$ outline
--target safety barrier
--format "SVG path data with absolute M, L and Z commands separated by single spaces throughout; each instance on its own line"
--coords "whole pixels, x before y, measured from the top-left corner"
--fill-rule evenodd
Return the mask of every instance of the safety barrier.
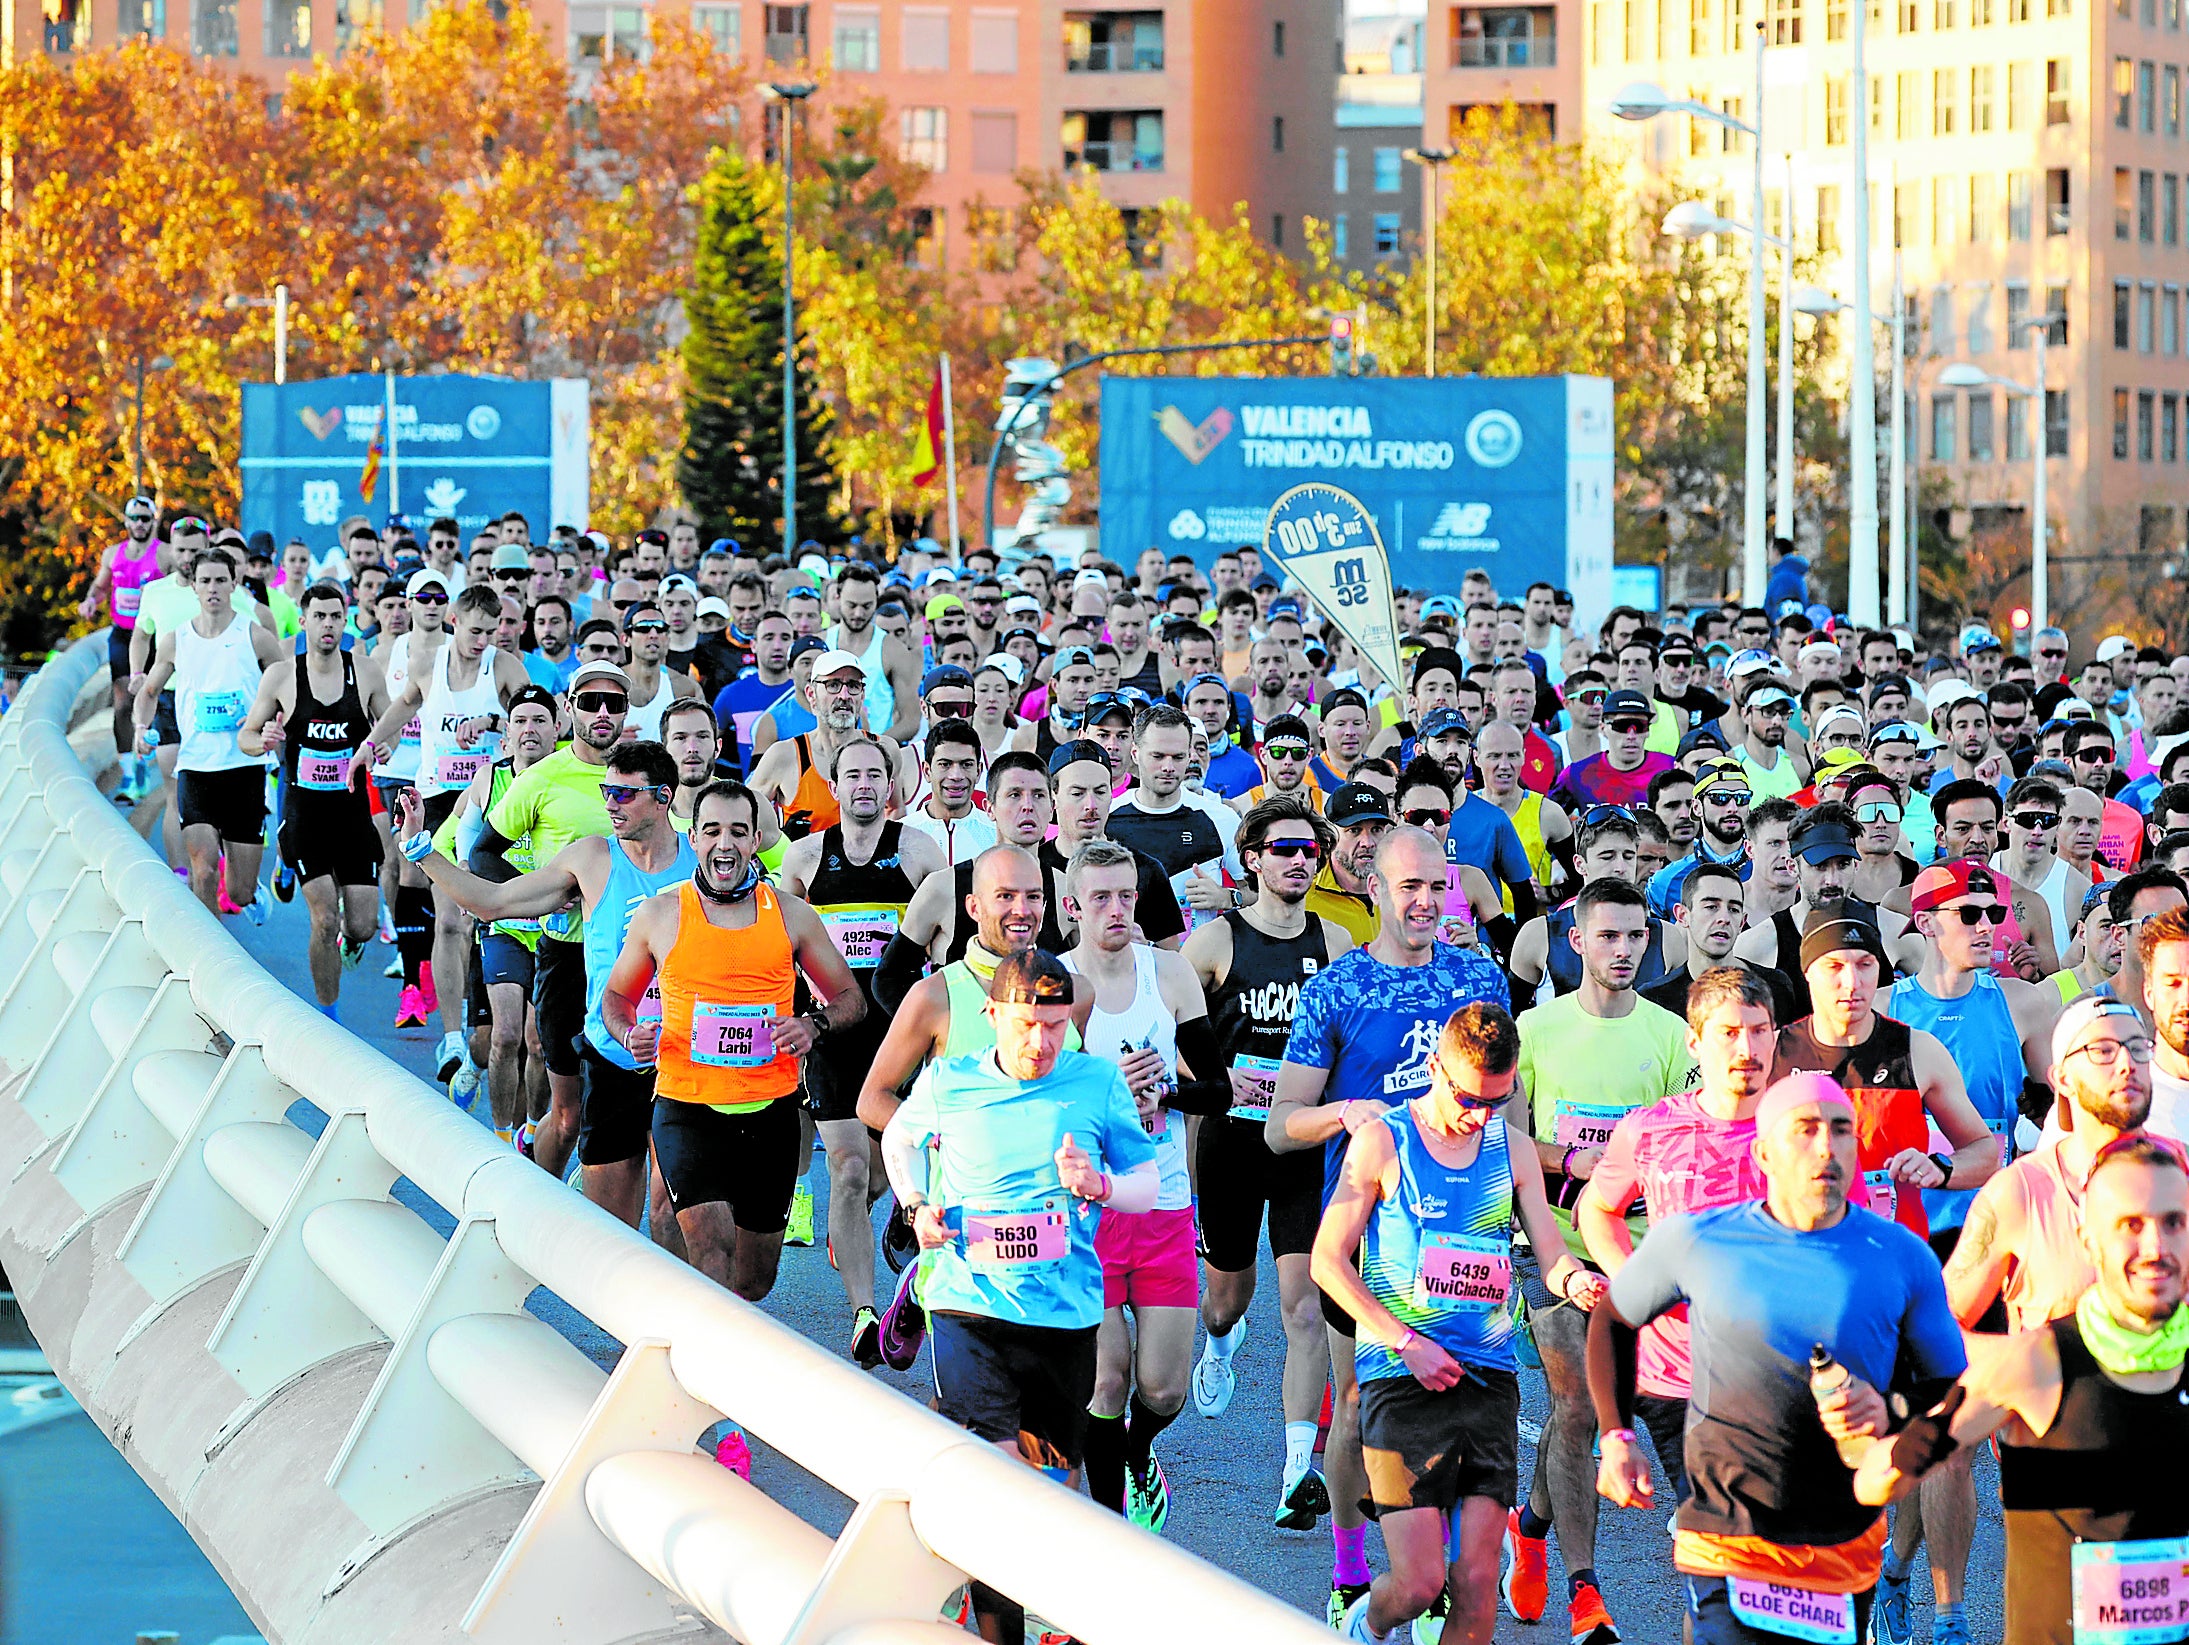
M 103 636 L 49 662 L 0 728 L 0 1257 L 59 1376 L 196 1538 L 274 1645 L 437 1640 L 579 1645 L 728 1635 L 751 1645 L 947 1645 L 967 1637 L 938 1612 L 971 1574 L 1091 1645 L 1227 1636 L 1306 1645 L 1329 1636 L 1302 1614 L 1073 1495 L 735 1298 L 510 1152 L 441 1096 L 295 997 L 259 968 L 103 799 L 66 737 L 70 708 L 104 668 Z M 694 1448 L 724 1415 L 850 1499 L 854 1511 L 833 1539 Z M 627 1346 L 609 1374 L 524 1307 L 541 1285 Z M 404 1178 L 455 1218 L 446 1240 L 392 1193 Z M 300 1097 L 326 1116 L 317 1139 L 287 1118 Z

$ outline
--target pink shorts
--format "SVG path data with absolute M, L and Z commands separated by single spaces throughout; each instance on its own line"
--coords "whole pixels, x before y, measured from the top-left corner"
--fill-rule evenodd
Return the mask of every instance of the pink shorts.
M 1123 1306 L 1197 1308 L 1199 1300 L 1196 1231 L 1191 1207 L 1134 1214 L 1105 1212 L 1097 1230 L 1095 1247 L 1103 1268 L 1105 1309 Z

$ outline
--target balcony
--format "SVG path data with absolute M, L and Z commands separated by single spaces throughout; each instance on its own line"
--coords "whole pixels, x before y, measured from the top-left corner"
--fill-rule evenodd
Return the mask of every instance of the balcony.
M 1103 173 L 1161 172 L 1165 169 L 1162 150 L 1146 151 L 1131 141 L 1087 140 L 1076 146 L 1066 145 L 1062 162 L 1066 169 L 1084 168 Z
M 1161 72 L 1165 65 L 1163 14 L 1151 13 L 1068 13 L 1064 20 L 1065 71 L 1093 74 Z
M 48 55 L 64 55 L 90 43 L 88 5 L 79 4 L 79 0 L 44 0 L 42 11 L 42 48 Z
M 1102 173 L 1161 173 L 1164 169 L 1164 118 L 1161 111 L 1090 111 L 1065 113 L 1062 124 L 1063 168 L 1070 170 L 1084 167 Z
M 1541 68 L 1555 66 L 1557 59 L 1555 13 L 1551 8 L 1488 8 L 1454 7 L 1451 65 L 1456 68 Z

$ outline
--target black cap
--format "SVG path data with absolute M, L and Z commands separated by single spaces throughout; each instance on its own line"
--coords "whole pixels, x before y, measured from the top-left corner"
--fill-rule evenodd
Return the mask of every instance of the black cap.
M 1085 737 L 1059 745 L 1050 756 L 1047 769 L 1052 779 L 1073 763 L 1088 761 L 1100 764 L 1107 770 L 1111 768 L 1108 753 L 1100 743 Z
M 1632 690 L 1618 690 L 1608 694 L 1603 705 L 1603 716 L 1606 722 L 1618 717 L 1638 715 L 1646 720 L 1654 719 L 1654 711 L 1649 699 L 1640 692 Z
M 1324 815 L 1336 827 L 1347 827 L 1375 820 L 1392 821 L 1389 801 L 1379 789 L 1367 784 L 1349 782 L 1336 789 L 1325 802 Z
M 993 1003 L 1044 1005 L 1071 1005 L 1074 997 L 1073 975 L 1056 956 L 1038 948 L 1031 948 L 1007 956 L 999 962 L 988 986 L 988 999 Z
M 1852 860 L 1860 856 L 1855 839 L 1843 824 L 1829 819 L 1807 820 L 1795 829 L 1790 843 L 1795 853 L 1803 860 L 1813 865 L 1836 860 Z
M 1356 707 L 1366 713 L 1370 711 L 1366 696 L 1360 691 L 1350 686 L 1333 691 L 1321 704 L 1321 714 L 1325 719 L 1339 707 L 1348 705 Z
M 1869 905 L 1850 899 L 1824 903 L 1811 910 L 1804 923 L 1799 957 L 1805 971 L 1817 960 L 1832 952 L 1850 949 L 1874 955 L 1882 969 L 1889 971 L 1892 964 L 1879 927 Z
M 537 683 L 529 683 L 512 696 L 507 705 L 509 711 L 529 702 L 544 707 L 552 716 L 560 712 L 556 694 Z
M 1722 734 L 1710 726 L 1698 726 L 1684 734 L 1677 745 L 1676 758 L 1684 759 L 1696 749 L 1707 747 L 1723 752 L 1727 749 L 1727 744 Z

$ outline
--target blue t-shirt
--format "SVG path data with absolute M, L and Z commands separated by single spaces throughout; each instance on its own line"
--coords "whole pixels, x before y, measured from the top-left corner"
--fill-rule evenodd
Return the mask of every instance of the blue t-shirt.
M 1735 869 L 1744 883 L 1750 878 L 1754 862 L 1744 841 L 1730 857 L 1717 855 L 1699 838 L 1689 852 L 1652 875 L 1646 887 L 1650 913 L 1662 920 L 1671 921 L 1674 917 L 1675 905 L 1682 899 L 1688 874 L 1704 862 L 1718 863 Z
M 749 669 L 726 685 L 716 694 L 712 707 L 718 724 L 727 739 L 734 736 L 740 770 L 750 771 L 753 759 L 752 744 L 753 732 L 760 718 L 774 710 L 777 714 L 779 734 L 796 736 L 796 731 L 781 733 L 782 714 L 794 682 L 788 678 L 772 687 L 762 681 L 756 669 Z
M 1256 757 L 1233 741 L 1222 753 L 1212 753 L 1204 780 L 1204 788 L 1227 799 L 1243 795 L 1265 780 Z
M 564 662 L 558 664 L 537 650 L 524 652 L 521 658 L 529 680 L 557 694 L 566 691 L 578 664 L 578 655 L 573 648 L 566 655 Z
M 1900 979 L 1876 1000 L 1877 1011 L 1938 1038 L 1962 1075 L 1969 1100 L 2002 1147 L 2001 1164 L 2011 1161 L 2025 1070 L 2019 1038 L 2006 997 L 1994 975 L 1984 972 L 1973 975 L 1971 988 L 1956 999 L 1940 999 L 1911 979 Z M 1932 1233 L 1962 1227 L 1976 1191 L 1921 1190 Z
M 1430 1083 L 1429 1064 L 1447 1019 L 1463 1005 L 1485 1001 L 1510 1010 L 1510 995 L 1505 975 L 1495 962 L 1475 950 L 1439 943 L 1422 966 L 1392 966 L 1374 958 L 1366 948 L 1351 949 L 1303 985 L 1283 1061 L 1329 1071 L 1321 1102 L 1328 1104 L 1360 1099 L 1397 1104 L 1425 1091 Z M 1334 1194 L 1348 1138 L 1342 1131 L 1326 1145 L 1324 1201 Z
M 1449 822 L 1447 838 L 1447 861 L 1475 866 L 1504 888 L 1527 886 L 1534 872 L 1524 846 L 1509 816 L 1497 805 L 1473 792 L 1465 792 L 1458 801 Z
M 1685 1447 L 1694 1494 L 1679 1510 L 1680 1529 L 1722 1536 L 1758 1536 L 1783 1545 L 1837 1545 L 1864 1533 L 1880 1511 L 1855 1502 L 1851 1481 L 1819 1419 L 1807 1379 L 1811 1346 L 1821 1343 L 1856 1376 L 1880 1390 L 1953 1378 L 1967 1366 L 1961 1333 L 1948 1304 L 1938 1261 L 1924 1241 L 1906 1229 L 1852 1206 L 1831 1228 L 1801 1233 L 1783 1225 L 1758 1201 L 1658 1221 L 1611 1283 L 1611 1302 L 1636 1327 L 1687 1302 L 1694 1366 Z
M 920 1296 L 928 1309 L 962 1312 L 1028 1326 L 1067 1329 L 1095 1326 L 1103 1314 L 1102 1267 L 1093 1245 L 1102 1209 L 1063 1190 L 1053 1157 L 1068 1132 L 1098 1169 L 1119 1176 L 1157 1158 L 1124 1078 L 1110 1061 L 1080 1052 L 1064 1051 L 1048 1078 L 1028 1083 L 1002 1074 L 991 1051 L 934 1061 L 917 1079 L 897 1119 L 930 1154 L 929 1200 L 945 1211 L 960 1238 L 926 1255 Z M 1061 1260 L 973 1262 L 962 1229 L 967 1215 L 1016 1221 L 1061 1217 L 1065 1233 Z

